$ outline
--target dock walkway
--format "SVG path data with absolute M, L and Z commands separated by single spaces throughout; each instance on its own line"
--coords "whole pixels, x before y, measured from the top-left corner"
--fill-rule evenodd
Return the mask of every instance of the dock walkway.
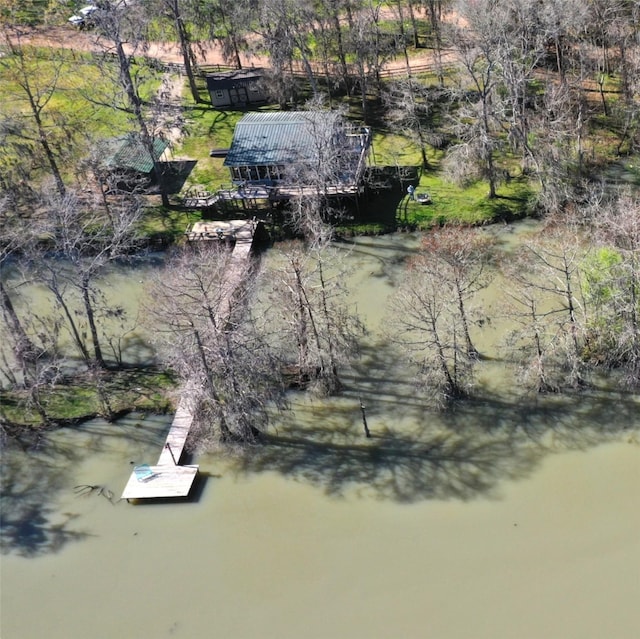
M 192 399 L 194 389 L 191 381 L 184 386 L 173 421 L 156 465 L 144 467 L 144 473 L 140 473 L 140 466 L 134 469 L 122 493 L 122 499 L 130 500 L 187 497 L 198 473 L 198 465 L 180 465 L 180 460 L 194 419 Z M 230 298 L 242 283 L 253 242 L 256 226 L 255 220 L 243 220 L 223 223 L 225 234 L 232 235 L 235 242 L 231 257 L 224 295 Z M 198 229 L 189 239 L 198 239 L 219 236 L 219 230 L 215 228 L 209 236 L 209 229 Z M 230 308 L 230 303 L 223 303 L 220 308 Z
M 188 496 L 198 471 L 198 465 L 179 465 L 180 461 L 193 420 L 193 416 L 190 404 L 190 392 L 185 388 L 178 405 L 174 418 L 157 463 L 153 466 L 149 466 L 150 474 L 141 480 L 134 469 L 122 494 L 123 499 L 139 499 L 177 497 Z

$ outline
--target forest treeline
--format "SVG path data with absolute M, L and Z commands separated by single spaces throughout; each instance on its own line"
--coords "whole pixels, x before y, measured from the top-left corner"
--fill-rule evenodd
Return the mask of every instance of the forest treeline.
M 616 383 L 635 390 L 640 383 L 640 205 L 635 187 L 623 188 L 608 172 L 621 156 L 634 157 L 638 146 L 640 60 L 638 43 L 640 3 L 632 1 L 478 0 L 472 2 L 240 0 L 235 2 L 191 0 L 101 0 L 89 26 L 99 55 L 75 59 L 81 73 L 94 74 L 89 85 L 69 87 L 70 58 L 59 50 L 29 46 L 29 30 L 18 17 L 21 2 L 2 0 L 2 92 L 10 98 L 0 116 L 0 216 L 2 332 L 0 375 L 4 400 L 0 420 L 4 433 L 14 433 L 18 415 L 37 425 L 52 423 L 51 390 L 82 376 L 94 389 L 100 414 L 115 415 L 107 377 L 127 365 L 123 344 L 139 322 L 105 294 L 101 280 L 111 267 L 143 255 L 142 220 L 148 210 L 146 188 L 104 168 L 94 122 L 86 116 L 108 113 L 150 150 L 165 110 L 153 63 L 145 55 L 150 40 L 173 39 L 181 46 L 185 76 L 195 104 L 206 98 L 198 84 L 197 51 L 214 39 L 234 66 L 249 52 L 268 59 L 267 80 L 273 100 L 283 106 L 342 107 L 348 115 L 402 134 L 420 151 L 423 172 L 436 171 L 461 186 L 486 183 L 488 199 L 496 199 L 516 177 L 531 185 L 536 211 L 547 219 L 544 232 L 504 265 L 479 231 L 447 225 L 428 234 L 392 300 L 389 340 L 400 342 L 423 395 L 442 407 L 474 393 L 474 372 L 481 359 L 472 335 L 491 319 L 478 295 L 499 272 L 508 284 L 502 310 L 516 327 L 505 344 L 506 356 L 536 393 L 585 388 L 597 371 L 615 372 Z M 184 380 L 197 380 L 198 441 L 205 446 L 218 441 L 256 440 L 275 406 L 283 406 L 291 385 L 326 394 L 340 392 L 342 371 L 356 356 L 363 327 L 344 286 L 344 263 L 337 258 L 321 183 L 331 172 L 331 157 L 309 179 L 317 181 L 319 195 L 293 201 L 286 214 L 300 241 L 279 245 L 276 269 L 256 267 L 226 314 L 218 308 L 228 253 L 217 246 L 180 247 L 171 253 L 145 306 L 147 329 L 154 332 L 161 360 Z M 49 303 L 41 308 L 18 301 L 22 290 L 44 289 Z M 160 179 L 159 197 L 169 205 L 167 185 Z

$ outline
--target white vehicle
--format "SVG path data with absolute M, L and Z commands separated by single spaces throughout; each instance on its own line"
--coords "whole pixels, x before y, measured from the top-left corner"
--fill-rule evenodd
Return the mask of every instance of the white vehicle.
M 91 16 L 99 8 L 94 5 L 87 5 L 79 10 L 78 14 L 71 16 L 67 21 L 74 26 L 82 28 L 85 27 L 90 26 L 91 22 L 90 20 Z

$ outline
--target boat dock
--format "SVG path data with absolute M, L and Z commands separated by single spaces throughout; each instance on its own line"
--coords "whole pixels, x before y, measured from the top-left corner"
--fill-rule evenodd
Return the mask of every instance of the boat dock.
M 193 385 L 190 381 L 184 386 L 173 421 L 156 465 L 143 464 L 135 466 L 122 494 L 122 499 L 130 500 L 187 497 L 198 473 L 198 465 L 180 465 L 180 461 L 193 421 Z M 186 235 L 191 240 L 217 240 L 234 242 L 229 263 L 225 288 L 220 308 L 227 312 L 231 305 L 229 301 L 239 286 L 243 283 L 257 225 L 256 220 L 234 220 L 229 222 L 198 222 Z

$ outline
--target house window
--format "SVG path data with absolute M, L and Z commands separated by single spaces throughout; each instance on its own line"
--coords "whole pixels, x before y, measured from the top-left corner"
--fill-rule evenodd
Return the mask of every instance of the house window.
M 253 92 L 257 93 L 258 92 L 258 88 L 257 84 L 253 83 L 254 84 L 250 84 L 249 87 L 250 91 Z
M 224 92 L 221 90 L 216 90 L 215 93 L 216 98 L 223 98 L 224 96 Z

